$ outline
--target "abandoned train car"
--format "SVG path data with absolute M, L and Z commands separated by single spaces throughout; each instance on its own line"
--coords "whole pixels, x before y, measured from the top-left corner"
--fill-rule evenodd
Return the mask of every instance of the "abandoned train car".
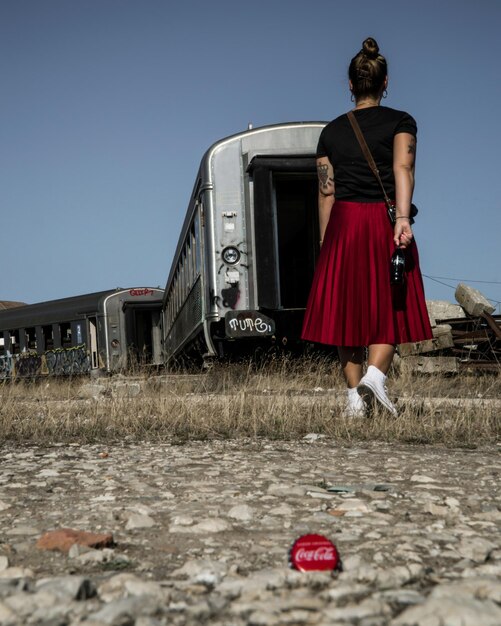
M 272 342 L 286 343 L 298 339 L 319 248 L 317 201 L 318 190 L 315 155 L 319 135 L 326 122 L 300 122 L 273 125 L 252 129 L 219 141 L 209 148 L 201 162 L 165 289 L 163 304 L 163 350 L 166 363 L 192 350 L 208 358 L 243 352 L 245 345 L 268 345 Z
M 114 372 L 126 369 L 132 364 L 161 364 L 161 309 L 163 289 L 148 287 L 110 290 L 18 307 L 0 312 L 0 379 L 44 375 L 71 375 L 98 372 Z

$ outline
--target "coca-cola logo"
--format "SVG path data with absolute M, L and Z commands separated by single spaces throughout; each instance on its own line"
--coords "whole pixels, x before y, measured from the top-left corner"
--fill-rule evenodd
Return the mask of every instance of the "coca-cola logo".
M 333 570 L 340 567 L 340 562 L 339 555 L 335 546 L 329 539 L 321 535 L 311 534 L 300 537 L 293 545 L 290 552 L 290 562 L 291 566 L 301 571 L 314 570 Z
M 135 296 L 142 296 L 153 295 L 153 289 L 143 288 L 141 289 L 131 289 L 129 290 L 129 294 L 134 297 Z
M 305 560 L 320 561 L 331 560 L 336 558 L 334 550 L 334 547 L 320 547 L 316 549 L 310 550 L 302 548 L 297 551 L 296 556 L 297 560 Z

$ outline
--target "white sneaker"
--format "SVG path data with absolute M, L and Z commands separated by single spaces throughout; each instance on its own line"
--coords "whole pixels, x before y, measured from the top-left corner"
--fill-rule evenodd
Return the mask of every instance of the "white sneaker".
M 364 418 L 366 415 L 366 407 L 364 401 L 358 393 L 357 388 L 348 388 L 346 402 L 341 415 L 345 418 Z
M 379 369 L 371 365 L 357 387 L 357 391 L 362 400 L 373 410 L 376 401 L 390 413 L 394 416 L 398 415 L 395 407 L 387 395 L 387 389 L 385 385 L 386 377 Z

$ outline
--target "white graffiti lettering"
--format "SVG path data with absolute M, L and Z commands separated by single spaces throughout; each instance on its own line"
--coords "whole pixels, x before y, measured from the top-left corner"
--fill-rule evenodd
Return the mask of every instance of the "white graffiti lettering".
M 243 332 L 247 331 L 250 332 L 256 332 L 261 334 L 272 331 L 271 325 L 267 323 L 260 318 L 253 319 L 251 318 L 238 319 L 234 318 L 229 321 L 229 326 L 232 331 L 237 331 L 238 329 Z

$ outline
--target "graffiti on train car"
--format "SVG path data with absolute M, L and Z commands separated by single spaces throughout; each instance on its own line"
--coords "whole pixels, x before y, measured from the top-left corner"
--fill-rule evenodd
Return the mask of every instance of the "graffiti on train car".
M 34 377 L 40 375 L 42 372 L 42 356 L 33 351 L 27 351 L 18 355 L 15 361 L 14 368 L 14 372 L 15 376 L 24 377 Z
M 84 374 L 90 372 L 90 359 L 84 344 L 71 348 L 65 349 L 63 348 L 46 351 L 44 356 L 49 375 L 69 375 Z
M 8 350 L 7 354 L 0 356 L 0 381 L 11 377 L 13 370 L 14 360 L 12 356 Z
M 90 372 L 90 359 L 85 344 L 76 347 L 47 350 L 44 354 L 40 355 L 32 351 L 28 351 L 13 355 L 8 352 L 0 357 L 0 380 L 4 380 L 17 377 L 28 378 L 43 375 L 49 375 L 56 376 L 85 374 Z

